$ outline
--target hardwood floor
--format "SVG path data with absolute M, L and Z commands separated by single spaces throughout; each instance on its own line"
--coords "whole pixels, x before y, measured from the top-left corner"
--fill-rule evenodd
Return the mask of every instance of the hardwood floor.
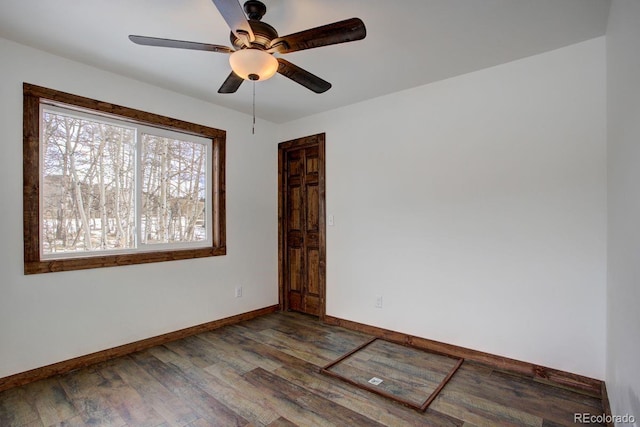
M 0 392 L 0 426 L 191 426 L 381 426 L 473 426 L 520 425 L 545 427 L 574 425 L 574 413 L 602 414 L 603 408 L 599 398 L 494 369 L 477 363 L 465 362 L 424 414 L 336 379 L 319 373 L 320 368 L 370 339 L 368 335 L 322 324 L 311 317 L 294 313 L 275 313 L 263 317 L 203 333 L 68 373 Z

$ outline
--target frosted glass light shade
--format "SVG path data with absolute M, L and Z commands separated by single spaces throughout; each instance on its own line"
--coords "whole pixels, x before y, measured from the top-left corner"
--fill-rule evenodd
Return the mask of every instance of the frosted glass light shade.
M 235 74 L 246 80 L 265 80 L 273 76 L 278 71 L 278 61 L 270 54 L 258 49 L 249 48 L 234 52 L 229 56 L 229 60 L 231 67 Z M 258 79 L 253 77 L 258 75 Z

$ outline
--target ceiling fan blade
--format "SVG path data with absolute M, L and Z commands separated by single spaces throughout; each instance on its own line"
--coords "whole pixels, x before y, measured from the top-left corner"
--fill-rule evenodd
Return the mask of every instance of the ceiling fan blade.
M 235 50 L 225 46 L 202 43 L 169 39 L 151 37 L 135 35 L 129 35 L 129 39 L 133 42 L 140 45 L 186 49 L 206 51 L 222 53 L 231 53 Z
M 245 46 L 250 47 L 251 43 L 256 39 L 249 24 L 242 8 L 237 0 L 212 0 L 215 5 L 231 30 L 243 43 Z
M 231 93 L 235 93 L 238 89 L 244 80 L 232 71 L 217 92 L 223 94 Z
M 308 49 L 364 39 L 366 35 L 366 28 L 362 20 L 358 18 L 352 18 L 346 20 L 333 23 L 277 38 L 271 41 L 268 51 L 271 53 L 279 53 L 283 54 Z
M 279 65 L 278 72 L 286 77 L 316 93 L 323 93 L 330 89 L 332 85 L 328 82 L 305 70 L 281 58 L 278 58 Z

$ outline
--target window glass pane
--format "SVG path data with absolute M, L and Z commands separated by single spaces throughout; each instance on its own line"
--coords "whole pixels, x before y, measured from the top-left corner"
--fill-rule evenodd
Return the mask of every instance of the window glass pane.
M 134 149 L 135 129 L 43 109 L 42 119 L 41 216 L 42 255 L 102 251 L 135 247 L 134 180 Z
M 148 134 L 142 134 L 141 172 L 142 188 L 141 229 L 141 242 L 145 244 L 198 242 L 207 240 L 207 178 L 205 173 L 207 165 L 207 150 L 205 145 L 195 142 L 185 141 Z

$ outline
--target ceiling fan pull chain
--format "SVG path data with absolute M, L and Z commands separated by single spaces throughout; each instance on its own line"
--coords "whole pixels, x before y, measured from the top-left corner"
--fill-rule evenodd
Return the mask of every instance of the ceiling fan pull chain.
M 255 124 L 256 120 L 255 115 L 255 80 L 252 81 L 253 89 L 253 100 L 252 105 L 253 117 L 252 134 L 255 134 Z

